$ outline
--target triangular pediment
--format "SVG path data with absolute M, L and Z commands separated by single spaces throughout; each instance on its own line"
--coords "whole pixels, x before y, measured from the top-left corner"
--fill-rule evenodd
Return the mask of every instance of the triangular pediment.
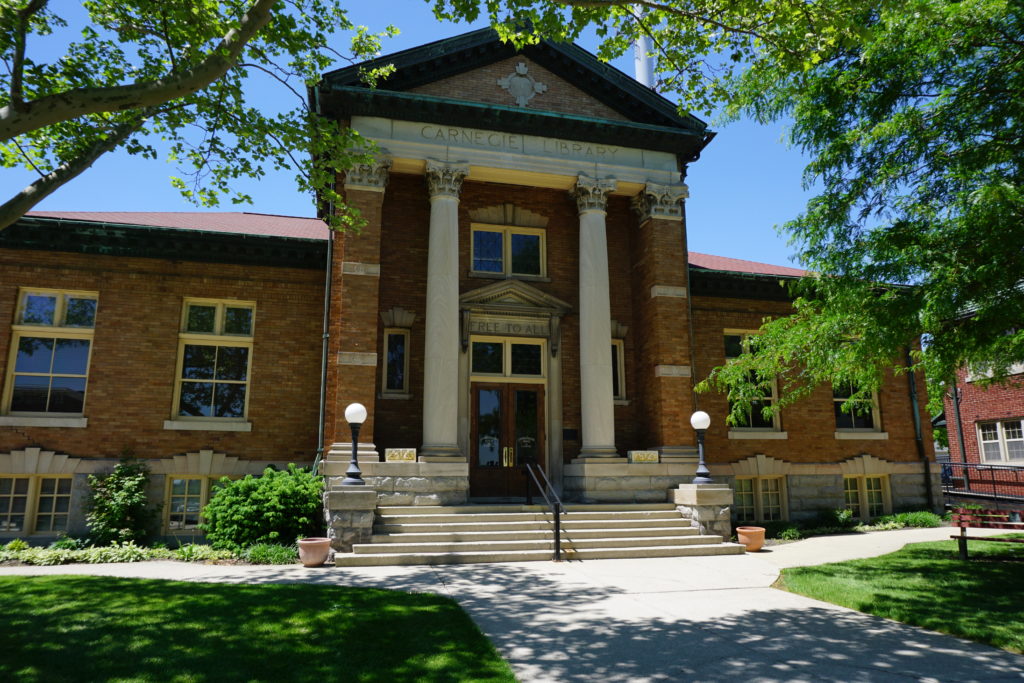
M 467 292 L 460 297 L 460 306 L 465 310 L 499 313 L 543 314 L 561 316 L 572 309 L 570 304 L 535 287 L 518 280 L 502 280 L 492 284 Z
M 319 87 L 324 94 L 336 89 L 367 88 L 359 76 L 363 69 L 394 65 L 394 72 L 376 84 L 376 90 L 426 95 L 443 99 L 468 100 L 517 107 L 516 99 L 498 87 L 497 80 L 515 76 L 517 65 L 524 64 L 527 77 L 548 88 L 551 96 L 540 93 L 524 106 L 532 109 L 563 112 L 610 120 L 618 120 L 684 130 L 703 135 L 707 124 L 691 115 L 680 113 L 674 103 L 576 45 L 543 40 L 518 50 L 510 43 L 503 43 L 493 29 L 485 28 L 381 57 L 325 74 Z M 481 96 L 483 84 L 490 86 Z

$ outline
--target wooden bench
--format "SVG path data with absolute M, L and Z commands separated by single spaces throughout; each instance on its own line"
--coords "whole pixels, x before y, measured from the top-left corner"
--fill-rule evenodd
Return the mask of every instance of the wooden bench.
M 1018 510 L 1001 510 L 956 508 L 954 511 L 952 525 L 960 528 L 960 534 L 951 536 L 958 541 L 960 559 L 968 560 L 967 540 L 974 540 L 1013 543 L 1024 543 L 1024 538 L 1016 539 L 997 538 L 980 536 L 967 536 L 967 528 L 1007 529 L 1017 531 L 1024 531 L 1024 511 Z

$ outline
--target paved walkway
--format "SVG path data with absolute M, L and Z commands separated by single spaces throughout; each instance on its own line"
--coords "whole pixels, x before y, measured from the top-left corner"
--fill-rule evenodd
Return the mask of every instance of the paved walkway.
M 423 567 L 331 568 L 213 566 L 166 562 L 130 564 L 0 568 L 0 575 L 89 574 L 218 582 L 294 582 L 379 587 L 445 594 L 455 598 L 489 636 L 523 681 L 837 681 L 985 681 L 1024 681 L 1024 657 L 871 616 L 770 588 L 781 568 L 890 553 L 907 543 L 948 538 L 950 528 L 881 532 L 855 536 L 821 537 L 775 547 L 768 551 L 740 556 Z

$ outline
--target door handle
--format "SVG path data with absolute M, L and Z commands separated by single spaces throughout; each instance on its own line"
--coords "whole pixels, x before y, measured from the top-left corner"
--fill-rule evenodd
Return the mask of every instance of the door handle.
M 507 468 L 515 466 L 514 465 L 515 460 L 514 455 L 514 448 L 510 447 L 504 447 L 502 450 L 502 466 Z

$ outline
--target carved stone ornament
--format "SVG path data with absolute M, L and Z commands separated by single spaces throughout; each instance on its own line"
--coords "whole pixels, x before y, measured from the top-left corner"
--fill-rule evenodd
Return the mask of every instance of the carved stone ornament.
M 605 211 L 607 204 L 607 196 L 616 189 L 617 185 L 616 181 L 612 179 L 594 179 L 583 176 L 579 176 L 576 184 L 570 192 L 577 202 L 579 212 L 592 211 Z
M 390 167 L 392 163 L 390 159 L 379 159 L 369 164 L 358 164 L 346 171 L 345 182 L 345 187 L 383 191 L 388 181 Z
M 641 224 L 652 218 L 671 220 L 682 220 L 682 201 L 688 198 L 688 188 L 685 184 L 675 185 L 663 185 L 651 183 L 647 183 L 643 191 L 633 199 L 633 207 L 639 215 Z
M 517 105 L 523 107 L 528 106 L 528 102 L 536 95 L 548 91 L 548 86 L 538 82 L 528 74 L 528 67 L 525 63 L 521 62 L 516 65 L 514 74 L 496 80 L 498 85 L 509 92 L 515 99 Z
M 386 311 L 381 312 L 380 316 L 385 327 L 394 328 L 411 328 L 417 315 L 400 307 L 394 307 Z
M 612 338 L 621 340 L 625 338 L 628 332 L 629 326 L 618 322 L 617 320 L 613 319 L 611 321 L 611 328 Z
M 431 197 L 445 195 L 458 198 L 464 178 L 469 174 L 469 167 L 465 164 L 450 164 L 432 161 L 428 161 L 426 167 L 426 181 L 428 185 L 428 190 Z

